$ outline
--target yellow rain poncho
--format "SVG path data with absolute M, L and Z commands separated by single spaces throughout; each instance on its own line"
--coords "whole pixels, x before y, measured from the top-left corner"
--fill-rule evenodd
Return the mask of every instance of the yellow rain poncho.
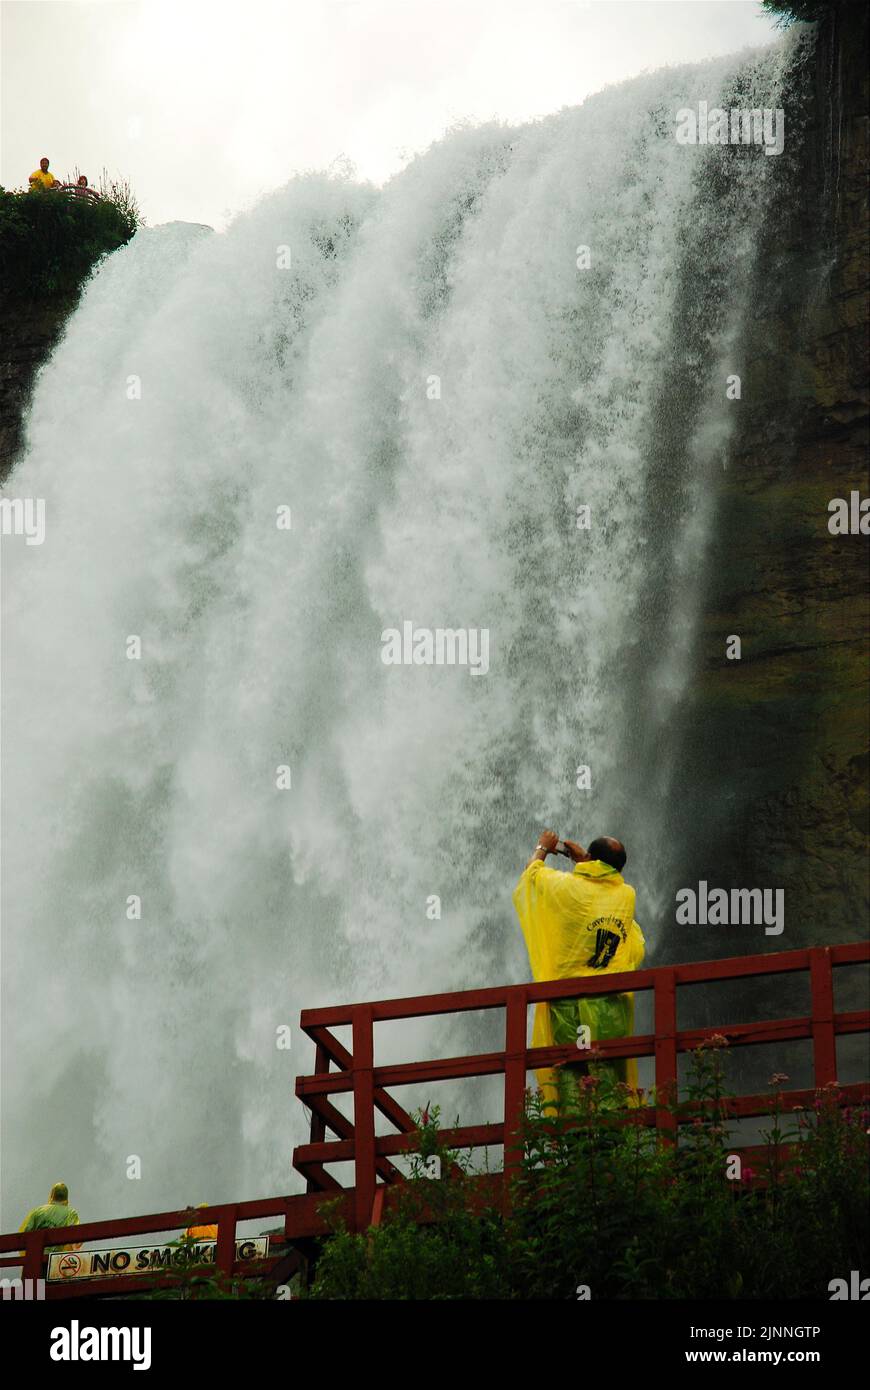
M 533 977 L 537 982 L 637 969 L 643 961 L 645 942 L 634 917 L 635 891 L 614 868 L 596 859 L 576 864 L 572 872 L 560 872 L 536 860 L 526 868 L 514 892 L 513 899 L 526 942 Z M 579 1025 L 588 1025 L 592 1042 L 631 1035 L 634 1027 L 633 994 L 622 993 L 537 1004 L 532 1035 L 532 1047 L 577 1043 Z M 590 1070 L 637 1088 L 637 1060 L 627 1059 L 591 1065 Z M 556 1104 L 558 1071 L 548 1068 L 535 1073 L 545 1102 Z
M 29 177 L 29 183 L 31 190 L 36 189 L 40 191 L 52 189 L 56 181 L 55 175 L 48 171 L 44 171 L 38 167 Z
M 23 1233 L 31 1230 L 61 1228 L 73 1225 L 78 1225 L 80 1220 L 78 1212 L 66 1203 L 50 1201 L 31 1210 L 25 1218 L 19 1229 Z M 47 1245 L 45 1250 L 57 1250 L 74 1251 L 81 1248 L 81 1243 L 60 1246 Z

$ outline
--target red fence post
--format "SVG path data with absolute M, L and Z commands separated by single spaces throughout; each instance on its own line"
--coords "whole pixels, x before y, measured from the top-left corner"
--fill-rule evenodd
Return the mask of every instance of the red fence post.
M 352 1071 L 353 1077 L 355 1190 L 354 1207 L 355 1227 L 357 1231 L 365 1231 L 371 1223 L 376 1182 L 375 1157 L 373 1059 L 373 1015 L 371 1005 L 359 1005 L 352 1008 Z
M 662 969 L 660 974 L 656 976 L 654 990 L 655 1080 L 657 1105 L 656 1110 L 656 1129 L 659 1136 L 672 1139 L 677 1128 L 676 1115 L 661 1103 L 666 1096 L 671 1097 L 675 1104 L 677 1097 L 676 981 L 675 971 Z
M 526 1084 L 527 993 L 524 986 L 513 986 L 507 993 L 506 1012 L 504 1094 L 504 1171 L 506 1180 L 516 1175 L 521 1166 L 523 1151 L 521 1132 Z
M 218 1233 L 215 1254 L 215 1263 L 217 1268 L 229 1278 L 233 1274 L 235 1259 L 236 1228 L 237 1208 L 235 1204 L 220 1206 L 218 1218 Z
M 42 1269 L 45 1256 L 45 1241 L 48 1235 L 54 1233 L 43 1229 L 28 1232 L 24 1234 L 23 1241 L 25 1252 L 22 1268 L 22 1279 L 39 1280 L 42 1276 Z
M 810 948 L 810 972 L 812 1027 L 815 1084 L 818 1089 L 837 1079 L 836 1043 L 834 1019 L 832 967 L 830 948 Z
M 309 1140 L 310 1144 L 320 1143 L 325 1140 L 326 1130 L 325 1120 L 316 1110 L 312 1108 L 310 1126 L 310 1136 Z M 315 1075 L 327 1075 L 330 1070 L 330 1056 L 325 1046 L 321 1043 L 317 1043 L 315 1053 Z M 306 1184 L 306 1191 L 311 1192 L 319 1190 L 316 1180 L 312 1177 L 308 1177 Z

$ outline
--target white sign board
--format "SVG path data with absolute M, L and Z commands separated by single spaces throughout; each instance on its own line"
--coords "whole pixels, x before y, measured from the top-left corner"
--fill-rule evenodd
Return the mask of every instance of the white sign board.
M 216 1241 L 189 1242 L 184 1245 L 177 1244 L 137 1247 L 119 1247 L 96 1250 L 51 1253 L 48 1258 L 48 1280 L 52 1281 L 172 1272 L 215 1264 Z M 242 1263 L 265 1257 L 268 1253 L 269 1236 L 235 1240 L 236 1259 Z

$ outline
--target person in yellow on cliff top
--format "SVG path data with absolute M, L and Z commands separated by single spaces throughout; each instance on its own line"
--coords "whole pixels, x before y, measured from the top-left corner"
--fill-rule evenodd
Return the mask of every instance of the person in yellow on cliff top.
M 527 946 L 533 979 L 541 981 L 637 970 L 644 958 L 645 942 L 635 918 L 635 891 L 620 874 L 627 857 L 623 844 L 606 836 L 593 841 L 587 851 L 573 841 L 559 841 L 554 831 L 544 830 L 512 896 Z M 621 993 L 537 1003 L 531 1046 L 577 1045 L 632 1035 L 634 1025 L 633 994 Z M 546 1105 L 562 1105 L 576 1090 L 580 1074 L 587 1073 L 609 1089 L 621 1082 L 637 1089 L 637 1066 L 635 1058 L 583 1064 L 581 1052 L 576 1063 L 538 1070 L 536 1077 Z M 547 867 L 544 860 L 558 849 L 574 861 L 573 871 L 563 872 Z
M 31 1210 L 18 1230 L 22 1233 L 32 1230 L 50 1228 L 58 1228 L 80 1224 L 79 1213 L 68 1205 L 68 1186 L 62 1182 L 57 1182 L 51 1187 L 48 1202 Z M 45 1246 L 46 1249 L 78 1250 L 82 1247 L 80 1243 L 61 1246 Z
M 39 168 L 29 176 L 30 191 L 39 191 L 60 188 L 61 184 L 49 170 L 49 157 L 43 157 L 40 161 Z

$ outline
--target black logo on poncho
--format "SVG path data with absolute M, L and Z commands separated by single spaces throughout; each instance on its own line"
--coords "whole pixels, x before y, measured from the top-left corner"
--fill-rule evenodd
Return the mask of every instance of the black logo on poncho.
M 588 965 L 594 969 L 604 969 L 608 966 L 620 944 L 626 940 L 627 934 L 625 925 L 619 918 L 611 916 L 597 919 L 588 925 L 587 930 L 596 933 L 594 950 Z

